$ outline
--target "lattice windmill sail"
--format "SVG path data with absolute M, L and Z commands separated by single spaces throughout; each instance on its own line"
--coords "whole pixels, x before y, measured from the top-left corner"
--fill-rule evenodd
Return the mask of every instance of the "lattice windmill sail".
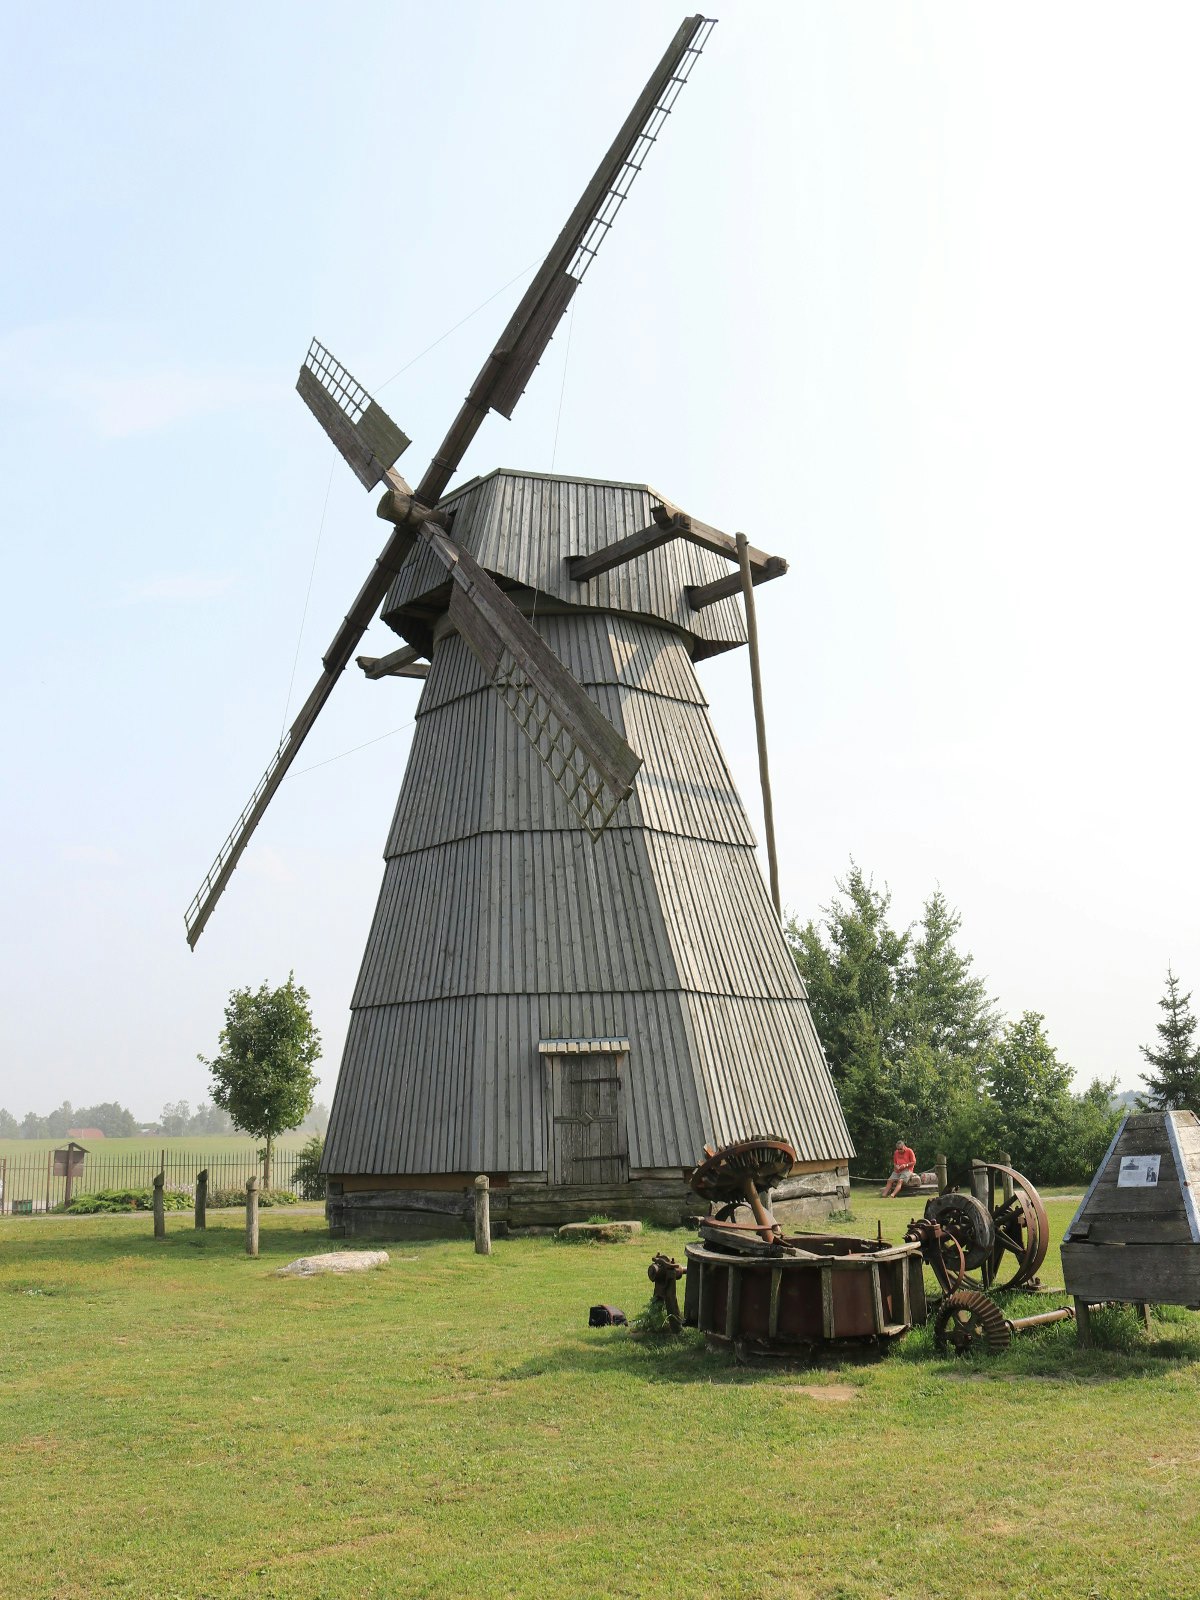
M 674 1220 L 693 1205 L 685 1179 L 701 1150 L 772 1129 L 797 1151 L 794 1194 L 773 1197 L 777 1215 L 845 1203 L 850 1142 L 805 996 L 755 860 L 753 836 L 709 720 L 694 663 L 747 641 L 738 597 L 785 572 L 787 563 L 690 515 L 645 485 L 498 470 L 451 490 L 450 483 L 487 412 L 510 416 L 661 133 L 713 25 L 698 15 L 683 22 L 487 359 L 415 489 L 396 470 L 406 436 L 346 367 L 314 339 L 298 376 L 300 395 L 393 526 L 385 545 L 322 659 L 322 671 L 186 913 L 193 947 L 261 817 L 367 627 L 379 614 L 405 647 L 358 663 L 369 679 L 424 678 L 405 778 L 385 849 L 384 879 L 358 982 L 325 1148 L 333 1232 L 389 1234 L 459 1226 L 476 1172 L 492 1173 L 495 1225 L 539 1224 L 597 1210 Z
M 349 372 L 314 338 L 299 374 L 296 389 L 367 490 L 377 486 L 411 442 Z

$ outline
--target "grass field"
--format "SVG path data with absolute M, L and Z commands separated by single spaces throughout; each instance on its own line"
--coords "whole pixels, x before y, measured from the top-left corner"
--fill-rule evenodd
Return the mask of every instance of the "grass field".
M 227 1135 L 198 1135 L 171 1139 L 162 1137 L 111 1138 L 79 1141 L 97 1158 L 148 1155 L 152 1160 L 165 1148 L 169 1156 L 198 1154 L 204 1156 L 237 1155 L 255 1150 L 261 1143 L 244 1134 Z M 15 1162 L 40 1156 L 44 1162 L 47 1151 L 67 1144 L 66 1138 L 30 1139 L 0 1139 L 0 1156 Z M 276 1150 L 297 1149 L 313 1136 L 309 1133 L 294 1131 L 277 1136 Z
M 648 1299 L 647 1261 L 659 1247 L 681 1257 L 687 1235 L 649 1233 L 630 1245 L 568 1247 L 552 1240 L 500 1241 L 489 1260 L 459 1242 L 393 1246 L 390 1266 L 363 1278 L 276 1280 L 273 1266 L 329 1245 L 318 1213 L 265 1213 L 260 1260 L 246 1259 L 235 1213 L 196 1236 L 187 1217 L 168 1216 L 168 1239 L 155 1244 L 147 1217 L 0 1221 L 0 1593 L 15 1600 L 100 1596 L 354 1600 L 358 1597 L 805 1597 L 809 1600 L 901 1600 L 993 1594 L 1016 1600 L 1190 1600 L 1200 1588 L 1200 1315 L 1169 1311 L 1148 1340 L 1131 1312 L 1097 1314 L 1102 1349 L 1079 1353 L 1069 1324 L 1024 1337 L 1002 1358 L 962 1365 L 937 1358 L 923 1329 L 883 1358 L 784 1372 L 742 1370 L 689 1337 L 666 1348 L 586 1326 L 588 1305 L 605 1300 L 634 1313 Z M 911 1206 L 856 1200 L 855 1230 L 899 1237 Z M 1074 1207 L 1060 1200 L 1049 1208 L 1059 1231 Z

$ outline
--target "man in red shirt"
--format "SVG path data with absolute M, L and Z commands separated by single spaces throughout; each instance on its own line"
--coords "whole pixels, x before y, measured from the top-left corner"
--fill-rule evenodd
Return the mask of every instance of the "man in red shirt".
M 881 1193 L 881 1197 L 890 1197 L 901 1193 L 909 1176 L 915 1170 L 916 1160 L 914 1151 L 900 1138 L 897 1142 L 893 1156 L 893 1171 Z

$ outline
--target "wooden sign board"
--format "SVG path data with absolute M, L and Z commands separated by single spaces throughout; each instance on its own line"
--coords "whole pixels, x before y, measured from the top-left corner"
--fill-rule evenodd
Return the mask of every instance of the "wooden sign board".
M 87 1149 L 71 1141 L 65 1148 L 53 1150 L 53 1158 L 52 1173 L 54 1177 L 76 1177 L 81 1173 L 87 1153 Z

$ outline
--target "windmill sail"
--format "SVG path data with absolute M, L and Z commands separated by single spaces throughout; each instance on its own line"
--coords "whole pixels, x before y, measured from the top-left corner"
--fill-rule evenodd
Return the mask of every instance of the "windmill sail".
M 374 488 L 411 442 L 352 375 L 314 338 L 298 375 L 297 390 L 366 489 Z
M 509 598 L 467 552 L 441 534 L 430 541 L 452 568 L 454 582 L 448 618 L 480 662 L 500 697 L 594 841 L 599 838 L 621 802 L 627 798 L 642 762 Z
M 682 23 L 488 358 L 417 490 L 418 500 L 433 505 L 440 499 L 488 410 L 494 409 L 509 418 L 626 198 L 709 37 L 716 20 L 694 14 Z
M 312 725 L 378 609 L 396 573 L 403 564 L 417 537 L 415 529 L 404 525 L 394 531 L 324 655 L 321 674 L 296 718 L 285 734 L 252 795 L 226 839 L 185 914 L 185 927 L 189 945 L 194 948 L 217 902 L 270 801 L 286 775 Z

